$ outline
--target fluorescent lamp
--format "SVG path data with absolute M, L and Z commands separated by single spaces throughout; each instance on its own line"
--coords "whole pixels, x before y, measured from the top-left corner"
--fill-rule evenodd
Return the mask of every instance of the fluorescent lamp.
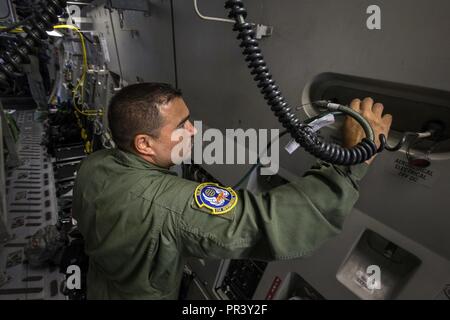
M 56 30 L 51 30 L 53 31 L 46 31 L 49 36 L 58 37 L 63 37 L 63 34 L 60 32 Z

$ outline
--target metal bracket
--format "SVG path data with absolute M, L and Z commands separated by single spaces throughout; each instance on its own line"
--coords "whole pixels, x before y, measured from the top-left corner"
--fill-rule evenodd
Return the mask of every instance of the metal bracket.
M 261 39 L 264 37 L 268 37 L 272 35 L 273 33 L 273 27 L 260 24 L 257 24 L 256 27 L 256 37 L 257 39 Z
M 260 24 L 251 23 L 256 33 L 256 39 L 260 40 L 264 37 L 268 37 L 272 35 L 273 33 L 273 27 Z M 200 11 L 198 4 L 198 0 L 193 0 L 194 7 L 195 11 L 200 18 L 204 20 L 211 21 L 222 22 L 234 24 L 236 23 L 235 20 L 231 19 L 222 18 L 203 15 Z

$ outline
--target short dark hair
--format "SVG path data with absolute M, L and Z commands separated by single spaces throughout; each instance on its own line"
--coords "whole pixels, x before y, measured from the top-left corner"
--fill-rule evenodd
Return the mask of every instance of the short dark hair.
M 159 111 L 159 107 L 167 104 L 172 100 L 182 96 L 181 91 L 172 87 L 171 85 L 163 83 L 141 83 L 128 86 L 122 89 L 111 99 L 108 109 L 108 118 L 109 126 L 114 141 L 119 149 L 132 152 L 134 151 L 133 145 L 136 134 L 147 134 L 154 137 L 158 137 L 160 128 L 163 121 Z

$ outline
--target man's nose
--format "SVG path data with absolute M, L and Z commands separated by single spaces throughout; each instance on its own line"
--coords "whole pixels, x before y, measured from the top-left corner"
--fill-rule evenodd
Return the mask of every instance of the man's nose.
M 198 131 L 197 130 L 193 124 L 192 125 L 191 121 L 188 121 L 187 126 L 187 128 L 188 132 L 192 135 L 190 136 L 196 135 Z

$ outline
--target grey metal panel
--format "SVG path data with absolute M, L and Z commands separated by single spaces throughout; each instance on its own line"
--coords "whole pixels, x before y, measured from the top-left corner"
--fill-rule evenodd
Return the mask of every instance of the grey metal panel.
M 121 74 L 121 69 L 119 63 L 118 54 L 116 50 L 116 44 L 112 27 L 111 22 L 110 12 L 102 6 L 96 7 L 87 13 L 87 16 L 93 19 L 93 29 L 99 37 L 101 42 L 103 38 L 104 40 L 102 44 L 106 44 L 107 47 L 102 50 L 107 51 L 110 60 L 106 64 L 109 70 L 119 75 Z
M 432 167 L 433 174 L 437 176 L 434 184 L 430 187 L 408 181 L 392 173 L 396 159 L 405 157 L 397 154 L 385 154 L 375 161 L 366 178 L 362 181 L 360 197 L 357 207 L 364 212 L 393 228 L 402 232 L 407 236 L 434 250 L 445 257 L 450 258 L 450 235 L 448 231 L 450 226 L 450 217 L 449 213 L 450 201 L 448 197 L 450 174 L 450 161 L 434 161 Z
M 39 60 L 34 56 L 29 56 L 30 63 L 24 66 L 24 70 L 26 74 L 28 80 L 31 93 L 33 98 L 38 106 L 39 109 L 43 109 L 47 107 L 47 97 L 41 74 L 39 70 Z
M 238 127 L 277 127 L 277 123 L 266 106 L 263 99 L 256 90 L 242 57 L 235 35 L 232 30 L 232 24 L 227 23 L 204 21 L 196 15 L 191 1 L 174 1 L 175 13 L 175 27 L 178 73 L 180 88 L 184 91 L 186 99 L 194 116 L 205 121 L 209 126 L 222 129 Z M 200 7 L 204 14 L 221 17 L 225 17 L 226 12 L 223 8 L 224 1 L 199 1 Z M 254 2 L 248 1 L 252 21 L 263 22 L 259 17 L 261 12 L 260 8 L 255 9 Z M 258 116 L 254 116 L 257 111 Z
M 382 13 L 382 30 L 371 31 L 366 28 L 366 9 L 372 2 L 359 0 L 337 1 L 326 0 L 306 1 L 294 1 L 246 0 L 249 13 L 247 20 L 274 26 L 274 35 L 260 42 L 266 59 L 287 100 L 294 106 L 301 104 L 304 90 L 317 75 L 326 72 L 336 73 L 450 91 L 450 42 L 447 41 L 450 23 L 446 16 L 450 8 L 450 2 L 443 0 L 437 0 L 432 4 L 417 0 L 411 1 L 401 0 L 385 2 L 381 5 Z M 196 16 L 191 1 L 175 1 L 175 22 L 179 86 L 184 91 L 186 99 L 194 117 L 205 121 L 207 125 L 221 129 L 238 127 L 247 128 L 273 128 L 279 126 L 251 79 L 245 64 L 230 24 L 204 21 Z M 360 200 L 356 206 L 362 211 L 434 250 L 443 256 L 450 257 L 449 214 L 450 200 L 447 195 L 449 188 L 449 160 L 444 160 L 433 163 L 437 177 L 432 186 L 409 183 L 390 172 L 396 157 L 405 157 L 402 153 L 390 154 L 384 153 L 375 163 L 363 183 Z M 289 174 L 301 175 L 314 160 L 301 150 L 291 157 L 281 150 L 281 166 Z M 198 1 L 203 14 L 214 16 L 225 17 L 224 1 Z M 210 166 L 210 171 L 226 182 L 237 181 L 242 171 L 220 166 Z M 338 134 L 330 130 L 327 134 Z
M 356 299 L 358 297 L 337 280 L 337 274 L 341 265 L 350 253 L 363 232 L 368 229 L 377 233 L 413 254 L 421 260 L 421 264 L 408 282 L 394 299 L 420 299 L 429 300 L 434 299 L 450 280 L 450 262 L 422 246 L 410 238 L 405 237 L 393 230 L 368 217 L 358 210 L 354 210 L 351 216 L 346 222 L 344 232 L 339 236 L 328 242 L 310 256 L 304 259 L 270 263 L 257 289 L 254 298 L 261 299 L 265 298 L 275 278 L 279 277 L 283 281 L 288 273 L 295 272 L 299 274 L 327 299 Z M 383 272 L 390 273 L 382 266 L 381 271 L 381 278 L 383 282 Z
M 125 79 L 131 83 L 136 81 L 138 76 L 145 81 L 154 81 L 170 83 L 174 85 L 175 81 L 172 38 L 171 18 L 169 1 L 163 1 L 152 7 L 151 16 L 145 16 L 143 12 L 124 11 L 124 27 L 122 30 L 119 25 L 119 20 L 117 12 L 113 12 L 113 20 L 116 30 L 116 36 L 119 44 L 119 52 Z M 138 30 L 139 34 L 134 36 L 131 30 Z
M 14 22 L 15 20 L 15 18 L 12 10 L 11 9 L 11 1 L 9 0 L 4 0 L 0 1 L 0 20 L 6 20 L 6 22 Z

